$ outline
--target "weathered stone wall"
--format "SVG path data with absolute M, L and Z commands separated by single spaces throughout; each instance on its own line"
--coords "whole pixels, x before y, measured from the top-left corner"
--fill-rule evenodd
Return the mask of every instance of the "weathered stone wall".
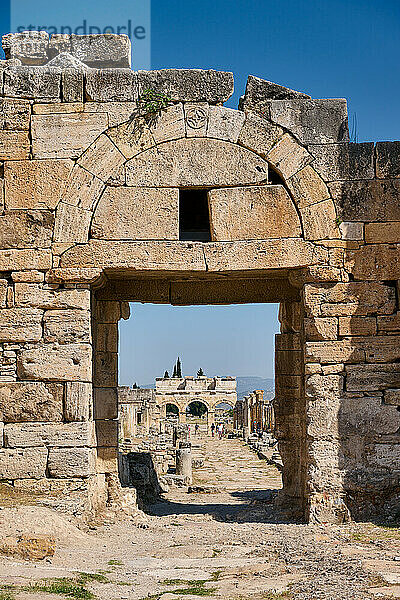
M 30 58 L 11 53 L 0 65 L 0 405 L 2 420 L 0 443 L 0 477 L 19 487 L 40 490 L 47 499 L 58 494 L 85 509 L 105 502 L 107 476 L 117 472 L 117 323 L 126 313 L 125 301 L 136 300 L 177 304 L 281 301 L 282 332 L 277 340 L 277 421 L 287 498 L 297 498 L 309 519 L 324 520 L 387 512 L 394 514 L 400 495 L 399 306 L 400 142 L 349 144 L 345 100 L 318 100 L 250 76 L 239 111 L 222 106 L 234 90 L 232 74 L 213 71 L 177 70 L 134 72 L 128 68 L 96 69 L 89 57 L 83 68 L 70 60 L 48 65 L 52 39 L 44 44 L 47 59 L 38 66 L 35 47 Z M 212 242 L 203 243 L 179 241 L 179 188 L 207 188 Z M 155 119 L 137 118 L 137 100 L 147 88 L 169 95 L 169 106 Z

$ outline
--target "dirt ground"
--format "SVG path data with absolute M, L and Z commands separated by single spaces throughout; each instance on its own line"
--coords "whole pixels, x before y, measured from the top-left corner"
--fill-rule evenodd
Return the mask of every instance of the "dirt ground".
M 40 562 L 27 562 L 8 557 L 0 557 L 0 600 L 55 600 L 67 597 L 106 600 L 139 600 L 147 598 L 166 600 L 200 600 L 204 597 L 214 600 L 348 600 L 400 598 L 400 530 L 393 526 L 376 526 L 370 523 L 335 526 L 303 525 L 281 522 L 271 503 L 272 494 L 281 486 L 280 472 L 260 459 L 240 440 L 193 439 L 195 456 L 204 458 L 204 466 L 195 472 L 195 484 L 212 487 L 212 493 L 189 494 L 184 490 L 173 489 L 159 502 L 151 506 L 145 519 L 146 528 L 139 527 L 128 519 L 99 526 L 83 534 L 66 521 L 63 535 L 59 535 L 55 555 Z M 57 525 L 54 519 L 52 534 Z

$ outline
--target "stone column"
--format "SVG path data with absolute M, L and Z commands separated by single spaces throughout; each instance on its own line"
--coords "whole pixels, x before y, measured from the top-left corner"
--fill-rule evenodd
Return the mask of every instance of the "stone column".
M 185 481 L 190 485 L 192 482 L 192 464 L 191 443 L 187 442 L 179 442 L 179 449 L 176 450 L 176 474 L 181 475 L 185 477 Z

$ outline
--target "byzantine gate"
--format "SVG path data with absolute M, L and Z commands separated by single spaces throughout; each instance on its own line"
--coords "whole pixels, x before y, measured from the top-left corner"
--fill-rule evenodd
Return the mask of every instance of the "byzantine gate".
M 30 32 L 30 45 L 24 44 L 24 34 L 12 34 L 5 42 L 7 60 L 0 65 L 0 145 L 2 208 L 0 219 L 0 424 L 0 478 L 20 489 L 39 491 L 56 505 L 60 494 L 67 497 L 74 510 L 89 511 L 106 503 L 107 488 L 117 476 L 117 401 L 118 319 L 129 317 L 128 301 L 171 303 L 177 305 L 258 302 L 280 302 L 281 333 L 276 338 L 276 432 L 284 465 L 281 504 L 300 508 L 307 520 L 327 522 L 379 514 L 396 514 L 400 491 L 400 321 L 398 301 L 400 221 L 400 142 L 349 143 L 345 99 L 314 100 L 305 94 L 250 76 L 238 111 L 223 106 L 233 92 L 233 74 L 224 72 L 193 70 L 132 71 L 122 58 L 127 55 L 125 36 L 51 36 Z

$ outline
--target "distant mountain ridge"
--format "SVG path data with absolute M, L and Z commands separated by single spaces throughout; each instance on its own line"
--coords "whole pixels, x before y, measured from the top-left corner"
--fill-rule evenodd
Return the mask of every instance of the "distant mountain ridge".
M 253 376 L 254 377 L 237 377 L 237 391 L 238 399 L 242 398 L 255 390 L 264 390 L 265 392 L 269 392 L 268 397 L 272 397 L 274 390 L 274 379 L 270 378 L 265 378 Z
M 249 394 L 255 390 L 262 390 L 266 391 L 265 396 L 269 398 L 273 396 L 274 390 L 274 379 L 270 378 L 265 378 L 254 376 L 249 376 L 247 377 L 237 377 L 237 389 L 238 399 L 241 399 Z M 155 383 L 142 385 L 139 387 L 150 389 L 155 389 Z

